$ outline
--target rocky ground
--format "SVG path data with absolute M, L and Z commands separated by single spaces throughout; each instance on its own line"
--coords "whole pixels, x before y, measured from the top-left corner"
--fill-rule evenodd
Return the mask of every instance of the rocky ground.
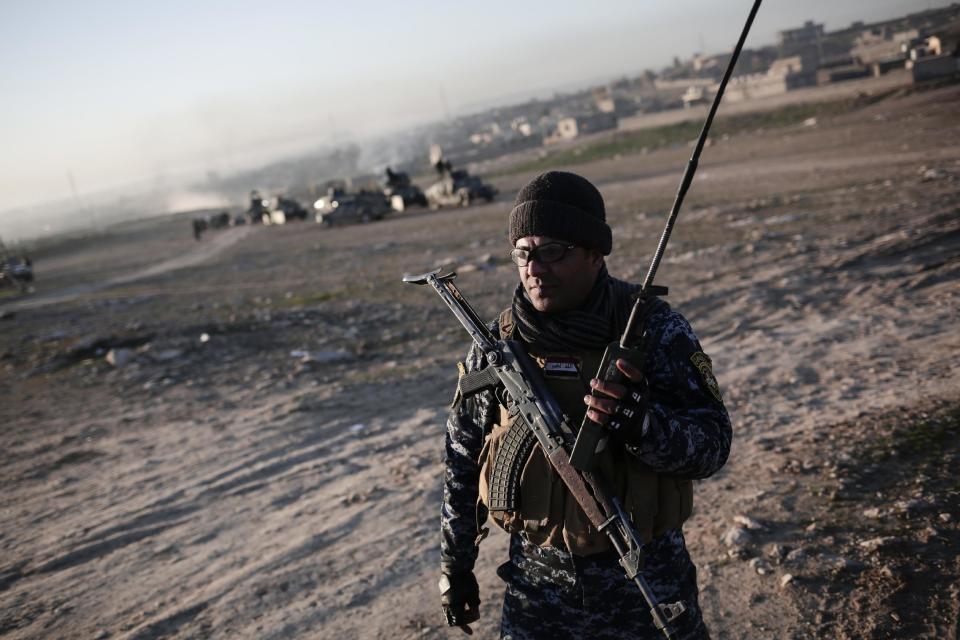
M 123 225 L 88 239 L 49 243 L 34 253 L 38 290 L 28 298 L 0 300 L 0 480 L 0 636 L 12 638 L 399 638 L 457 636 L 442 626 L 435 589 L 443 420 L 467 338 L 432 292 L 399 283 L 401 275 L 443 266 L 460 272 L 459 286 L 484 316 L 493 317 L 508 300 L 517 276 L 506 260 L 505 217 L 513 194 L 530 174 L 498 177 L 499 201 L 467 210 L 408 212 L 378 223 L 326 230 L 312 224 L 230 229 L 194 242 L 186 218 Z M 738 133 L 708 146 L 657 280 L 672 287 L 668 300 L 690 319 L 712 359 L 736 428 L 733 453 L 724 471 L 697 485 L 696 513 L 684 529 L 700 575 L 705 614 L 715 638 L 956 638 L 959 613 L 960 486 L 955 478 L 960 420 L 960 192 L 958 86 L 896 93 L 816 120 Z M 615 236 L 611 273 L 642 279 L 691 148 L 676 146 L 575 166 L 602 186 Z M 501 587 L 492 569 L 504 559 L 504 536 L 484 541 L 478 571 L 485 602 L 476 637 L 494 638 Z

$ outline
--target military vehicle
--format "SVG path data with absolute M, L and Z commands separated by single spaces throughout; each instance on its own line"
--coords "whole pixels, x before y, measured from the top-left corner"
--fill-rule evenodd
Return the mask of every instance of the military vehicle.
M 388 166 L 385 171 L 385 177 L 383 183 L 383 192 L 390 202 L 391 207 L 397 211 L 402 211 L 412 206 L 426 207 L 428 203 L 426 196 L 420 188 L 412 183 L 407 173 L 401 171 L 395 172 Z
M 461 169 L 452 169 L 447 162 L 442 168 L 440 180 L 428 188 L 425 193 L 430 209 L 437 209 L 441 207 L 456 206 L 467 207 L 480 199 L 490 203 L 495 197 L 498 191 L 492 185 L 485 183 L 478 177 L 469 175 L 468 171 Z
M 314 204 L 316 221 L 326 227 L 331 227 L 335 225 L 355 223 L 366 223 L 381 219 L 392 211 L 389 201 L 383 193 L 376 191 L 363 190 L 353 193 L 348 193 L 344 187 L 330 187 L 325 196 L 318 199 Z
M 275 197 L 275 203 L 272 207 L 270 201 L 264 200 L 267 208 L 261 216 L 261 220 L 264 225 L 280 225 L 295 220 L 305 221 L 308 216 L 308 211 L 298 201 L 279 195 Z
M 277 204 L 276 209 L 283 212 L 286 221 L 296 220 L 305 221 L 308 216 L 308 212 L 306 208 L 301 205 L 299 201 L 279 195 L 276 198 Z
M 231 226 L 231 218 L 230 213 L 226 211 L 219 212 L 221 213 L 194 218 L 191 222 L 194 238 L 200 240 L 204 231 L 211 229 L 225 228 Z
M 14 255 L 8 252 L 1 239 L 0 242 L 0 287 L 10 286 L 16 288 L 22 293 L 27 292 L 34 278 L 31 258 L 24 255 Z

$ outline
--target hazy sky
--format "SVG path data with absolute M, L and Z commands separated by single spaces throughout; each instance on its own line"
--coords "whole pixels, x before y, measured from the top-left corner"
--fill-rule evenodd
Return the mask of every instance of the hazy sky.
M 241 156 L 328 141 L 334 129 L 342 136 L 380 131 L 443 117 L 443 95 L 452 112 L 505 96 L 660 68 L 674 55 L 687 56 L 703 44 L 708 53 L 732 48 L 752 0 L 654 0 L 441 2 L 362 0 L 343 2 L 281 0 L 245 2 L 167 0 L 163 2 L 0 0 L 0 129 L 6 152 L 0 155 L 0 211 L 69 195 L 71 173 L 81 193 L 190 170 L 225 170 Z M 836 30 L 856 19 L 882 19 L 948 3 L 911 0 L 765 0 L 747 45 L 773 43 L 777 31 L 813 18 Z

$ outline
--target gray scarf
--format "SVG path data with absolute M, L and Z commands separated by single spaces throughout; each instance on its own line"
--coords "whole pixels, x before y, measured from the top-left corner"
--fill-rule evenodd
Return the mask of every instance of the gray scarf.
M 522 339 L 529 344 L 536 344 L 544 349 L 561 351 L 578 350 L 596 350 L 605 348 L 608 343 L 618 340 L 626 325 L 634 300 L 634 294 L 640 290 L 640 286 L 622 281 L 610 276 L 604 264 L 598 275 L 597 280 L 583 304 L 577 309 L 559 313 L 545 313 L 537 311 L 528 298 L 522 285 L 518 285 L 514 295 L 512 307 L 515 324 Z

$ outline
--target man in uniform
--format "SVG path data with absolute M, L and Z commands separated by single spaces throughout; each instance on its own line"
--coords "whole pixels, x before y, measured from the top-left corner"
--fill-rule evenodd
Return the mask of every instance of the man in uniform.
M 628 381 L 624 385 L 593 380 L 606 345 L 620 338 L 639 287 L 609 276 L 603 259 L 613 248 L 602 196 L 590 182 L 576 174 L 553 171 L 538 176 L 520 190 L 509 218 L 509 237 L 520 278 L 512 303 L 491 326 L 496 335 L 519 341 L 541 368 L 546 384 L 575 426 L 587 415 L 610 433 L 609 444 L 598 457 L 599 469 L 623 503 L 645 545 L 644 576 L 660 603 L 682 602 L 687 610 L 671 623 L 679 639 L 709 638 L 699 607 L 695 567 L 688 555 L 681 526 L 692 509 L 692 480 L 710 476 L 722 467 L 729 453 L 733 431 L 710 363 L 686 319 L 656 298 L 644 322 L 647 357 L 643 363 L 617 362 Z M 520 510 L 491 513 L 493 521 L 510 533 L 509 560 L 496 570 L 506 584 L 500 637 L 515 640 L 538 638 L 660 638 L 637 586 L 627 579 L 604 535 L 594 530 L 537 445 L 525 463 L 520 483 Z M 511 419 L 492 392 L 485 391 L 465 399 L 457 396 L 447 423 L 441 551 L 441 602 L 449 624 L 470 633 L 469 624 L 479 619 L 479 590 L 473 571 L 487 515 L 488 468 Z M 476 371 L 486 364 L 476 347 L 470 351 L 460 373 Z

